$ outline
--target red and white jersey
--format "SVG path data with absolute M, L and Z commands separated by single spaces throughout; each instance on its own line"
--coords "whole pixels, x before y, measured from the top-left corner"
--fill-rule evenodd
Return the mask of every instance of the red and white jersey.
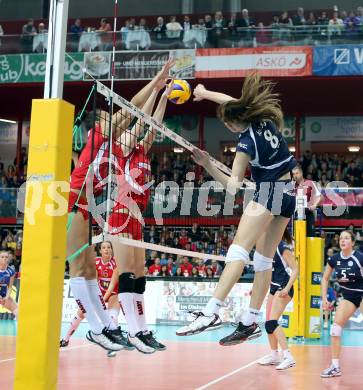
M 117 207 L 120 208 L 128 203 L 123 201 L 128 197 L 129 197 L 136 202 L 142 212 L 146 209 L 150 195 L 150 187 L 152 183 L 150 182 L 151 170 L 150 161 L 142 145 L 137 145 L 130 154 L 123 159 L 124 176 L 121 183 L 119 183 L 119 195 L 120 205 Z
M 109 140 L 103 136 L 101 126 L 96 126 L 94 131 L 91 129 L 88 133 L 88 137 L 86 145 L 82 151 L 77 164 L 71 175 L 70 188 L 77 190 L 81 189 L 86 178 L 90 163 L 92 160 L 93 170 L 93 192 L 97 194 L 101 192 L 102 187 L 100 184 L 108 175 Z M 121 147 L 114 142 L 113 141 L 112 150 L 112 166 L 114 167 L 123 162 L 123 155 Z M 93 144 L 93 154 L 92 151 L 92 142 Z M 121 169 L 123 169 L 121 164 Z
M 309 206 L 314 203 L 317 199 L 317 198 L 321 196 L 321 193 L 318 188 L 315 182 L 311 180 L 306 179 L 305 178 L 301 184 L 295 183 L 296 194 L 297 192 L 298 194 L 298 190 L 301 189 L 303 190 L 303 194 L 307 197 L 307 201 L 308 205 Z
M 103 262 L 101 257 L 96 257 L 95 262 L 95 267 L 96 265 L 98 283 L 101 291 L 103 295 L 105 294 L 110 284 L 114 270 L 117 268 L 116 262 L 114 258 L 112 258 L 109 262 L 105 263 Z M 117 291 L 117 286 L 115 286 L 115 291 Z

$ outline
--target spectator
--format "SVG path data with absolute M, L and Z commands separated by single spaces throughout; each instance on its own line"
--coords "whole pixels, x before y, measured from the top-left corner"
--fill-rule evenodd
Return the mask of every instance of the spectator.
M 189 261 L 188 257 L 184 257 L 183 259 L 183 263 L 180 266 L 182 273 L 185 277 L 191 276 L 192 269 L 193 267 L 191 263 Z
M 193 223 L 190 235 L 191 242 L 196 242 L 201 240 L 202 234 L 201 230 L 197 223 Z
M 38 24 L 38 34 L 44 34 L 48 32 L 49 31 L 45 28 L 45 24 L 42 22 Z
M 159 16 L 157 19 L 157 23 L 153 30 L 156 34 L 156 39 L 161 39 L 165 38 L 166 27 L 163 17 Z M 155 161 L 154 159 L 154 163 L 155 165 Z M 153 172 L 154 172 L 153 168 L 152 171 Z M 157 161 L 156 162 L 157 164 Z
M 319 17 L 318 20 L 318 24 L 321 26 L 327 26 L 329 24 L 329 20 L 327 16 L 327 14 L 324 10 Z
M 155 258 L 154 263 L 154 264 L 149 267 L 149 274 L 153 276 L 159 276 L 159 275 L 161 271 L 160 258 Z
M 125 22 L 124 26 L 120 28 L 122 43 L 124 44 L 126 41 L 128 33 L 130 30 L 130 21 L 128 18 Z
M 309 12 L 309 16 L 306 22 L 306 25 L 312 26 L 316 26 L 318 23 L 315 17 L 314 12 Z
M 205 277 L 206 275 L 206 266 L 204 264 L 204 260 L 202 259 L 197 259 L 197 263 L 196 267 L 200 276 Z
M 300 6 L 297 10 L 297 14 L 293 16 L 292 21 L 293 25 L 296 26 L 302 26 L 306 24 L 306 20 L 304 16 L 304 9 L 301 7 Z
M 175 274 L 176 277 L 184 277 L 181 267 L 177 267 Z
M 217 28 L 223 28 L 227 25 L 226 24 L 224 20 L 223 15 L 221 11 L 217 11 L 215 14 L 213 23 L 212 27 Z
M 206 27 L 205 21 L 204 18 L 199 18 L 197 24 L 193 25 L 193 28 L 198 29 L 204 30 Z M 178 156 L 180 156 L 179 154 Z
M 341 35 L 344 27 L 344 23 L 342 19 L 337 15 L 339 15 L 337 11 L 334 11 L 333 16 L 333 18 L 329 20 L 328 28 L 328 32 L 330 36 Z
M 33 19 L 29 19 L 26 24 L 22 27 L 21 42 L 23 49 L 24 53 L 31 52 L 32 48 L 33 38 L 37 33 L 36 29 L 34 25 L 34 21 Z
M 359 20 L 359 24 L 362 25 L 363 23 L 363 8 L 362 6 L 358 6 L 360 7 L 357 7 L 357 10 L 356 15 Z
M 102 18 L 100 24 L 100 25 L 97 31 L 100 32 L 107 32 L 105 33 L 112 31 L 112 29 L 111 25 L 107 19 L 108 18 Z
M 191 29 L 191 25 L 192 26 L 190 21 L 190 17 L 187 15 L 184 16 L 184 21 L 182 27 L 184 31 L 185 32 Z
M 167 265 L 162 265 L 161 267 L 160 274 L 157 276 L 163 277 L 167 277 L 172 276 L 169 273 L 168 268 L 167 270 Z
M 237 23 L 237 13 L 233 12 L 235 13 L 231 13 L 231 17 L 227 24 L 228 29 L 233 32 L 236 31 Z
M 289 16 L 287 11 L 284 11 L 281 15 L 279 19 L 279 24 L 283 26 L 292 26 L 293 24 L 292 20 Z
M 70 28 L 71 37 L 70 38 L 72 47 L 72 51 L 78 51 L 79 41 L 82 33 L 84 29 L 83 28 L 81 25 L 81 21 L 78 17 Z
M 179 241 L 178 239 L 180 246 L 184 249 L 186 245 L 186 244 L 190 242 L 190 240 L 185 229 L 183 229 L 180 234 Z
M 167 269 L 170 275 L 174 275 L 176 271 L 176 268 L 174 264 L 173 258 L 170 256 L 169 255 L 167 262 Z
M 6 178 L 8 185 L 8 187 L 13 187 L 15 186 L 16 176 L 16 171 L 14 165 L 9 165 L 7 169 Z
M 259 22 L 257 26 L 256 37 L 256 41 L 258 45 L 262 45 L 262 46 L 270 43 L 271 41 L 269 32 L 266 30 L 264 25 L 263 22 Z
M 148 28 L 147 23 L 145 18 L 141 18 L 139 22 L 139 24 L 138 29 L 141 30 L 148 30 Z
M 249 12 L 247 9 L 243 9 L 242 12 L 242 16 L 241 18 L 237 20 L 237 27 L 243 28 L 254 27 L 255 27 L 255 23 L 253 19 L 249 17 Z
M 346 32 L 349 35 L 356 35 L 359 31 L 360 19 L 357 17 L 356 16 L 352 10 L 349 14 L 349 16 L 344 19 L 344 24 Z
M 211 267 L 207 267 L 206 270 L 206 278 L 213 278 L 214 276 L 213 269 Z
M 170 18 L 170 22 L 166 24 L 166 34 L 168 38 L 179 38 L 180 36 L 180 34 L 183 29 L 179 22 L 176 21 L 176 17 L 175 16 L 171 16 Z
M 322 199 L 321 193 L 316 185 L 312 180 L 308 180 L 304 179 L 302 169 L 299 167 L 295 167 L 292 172 L 293 172 L 293 178 L 295 182 L 295 188 L 298 195 L 299 190 L 303 190 L 303 194 L 307 197 L 308 208 L 305 209 L 305 215 L 307 230 L 307 237 L 315 237 L 315 211 L 317 207 Z
M 167 265 L 168 261 L 165 253 L 162 253 L 160 259 L 160 263 L 163 267 L 163 265 Z
M 196 267 L 193 267 L 191 273 L 191 277 L 196 278 L 202 277 L 201 276 L 198 271 Z
M 208 29 L 212 28 L 213 26 L 212 18 L 211 15 L 207 14 L 208 15 L 205 15 L 204 19 L 205 23 L 205 27 Z

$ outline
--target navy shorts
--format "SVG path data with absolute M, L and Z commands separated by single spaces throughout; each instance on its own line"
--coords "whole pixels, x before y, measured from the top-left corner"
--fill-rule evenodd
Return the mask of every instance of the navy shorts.
M 268 210 L 275 216 L 282 216 L 287 218 L 291 218 L 295 210 L 296 202 L 295 192 L 293 183 L 289 180 L 284 181 L 268 182 L 264 182 L 256 184 L 256 189 L 253 198 L 253 200 L 263 206 Z
M 352 303 L 358 308 L 359 308 L 363 299 L 363 292 L 357 291 L 352 291 L 346 290 L 343 288 L 342 287 L 341 291 L 343 298 L 344 299 L 351 302 Z
M 270 294 L 274 296 L 277 291 L 281 291 L 287 285 L 283 286 L 279 286 L 271 284 L 270 287 Z M 288 294 L 292 299 L 294 295 L 294 287 L 292 286 L 288 293 Z

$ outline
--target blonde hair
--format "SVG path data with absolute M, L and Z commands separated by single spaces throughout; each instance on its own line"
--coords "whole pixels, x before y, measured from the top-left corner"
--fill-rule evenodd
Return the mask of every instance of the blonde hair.
M 273 89 L 276 83 L 266 80 L 262 80 L 260 75 L 255 72 L 245 78 L 245 80 L 242 88 L 241 97 L 237 100 L 229 101 L 220 105 L 217 111 L 217 115 L 220 120 L 227 123 L 233 122 L 241 124 L 245 124 L 253 122 L 266 121 L 274 122 L 278 130 L 281 130 L 283 126 L 283 115 L 280 104 L 279 94 L 273 92 Z

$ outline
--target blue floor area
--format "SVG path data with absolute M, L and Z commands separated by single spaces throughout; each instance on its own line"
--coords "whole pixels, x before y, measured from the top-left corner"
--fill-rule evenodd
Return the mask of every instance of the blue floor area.
M 228 325 L 216 330 L 202 333 L 194 336 L 182 337 L 176 336 L 175 332 L 178 327 L 176 326 L 158 325 L 160 326 L 150 326 L 150 330 L 156 330 L 157 338 L 168 341 L 191 342 L 216 342 L 223 337 L 232 332 L 234 328 Z M 343 333 L 343 337 L 342 341 L 344 346 L 358 346 L 363 347 L 363 336 L 361 331 L 353 330 L 345 330 Z M 330 338 L 328 330 L 324 330 L 321 339 L 307 340 L 297 340 L 291 339 L 290 344 L 321 345 L 330 345 Z M 0 336 L 14 336 L 16 333 L 16 322 L 11 320 L 0 320 Z M 77 331 L 73 336 L 73 338 L 84 338 L 89 326 L 85 323 L 82 323 Z M 267 344 L 267 336 L 263 332 L 263 336 L 255 340 L 248 342 L 254 344 Z M 68 324 L 62 324 L 62 335 L 66 334 L 68 328 Z M 126 329 L 124 325 L 122 329 Z

